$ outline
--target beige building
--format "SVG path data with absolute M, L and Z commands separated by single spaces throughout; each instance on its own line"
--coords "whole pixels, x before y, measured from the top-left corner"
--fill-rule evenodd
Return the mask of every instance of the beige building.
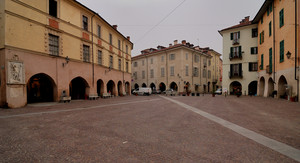
M 219 31 L 223 38 L 223 78 L 222 82 L 223 92 L 226 90 L 231 94 L 241 93 L 245 95 L 253 95 L 257 94 L 257 71 L 258 67 L 257 58 L 258 49 L 257 44 L 257 24 L 253 24 L 250 20 L 248 16 L 237 25 Z
M 174 44 L 170 44 L 169 47 L 158 46 L 157 49 L 152 48 L 143 50 L 141 54 L 132 58 L 132 88 L 145 87 L 149 87 L 161 90 L 162 91 L 171 88 L 175 90 L 179 93 L 190 92 L 194 93 L 211 92 L 213 91 L 214 87 L 220 87 L 220 78 L 219 70 L 220 54 L 208 48 L 200 48 L 188 43 L 184 40 L 180 43 L 175 39 Z
M 26 0 L 0 0 L 0 67 L 0 106 L 7 106 L 12 108 L 24 106 L 28 103 L 39 102 L 58 101 L 63 93 L 73 99 L 85 99 L 89 96 L 101 95 L 104 93 L 109 92 L 116 96 L 130 93 L 131 67 L 131 51 L 134 45 L 130 41 L 129 37 L 125 37 L 117 30 L 117 26 L 112 26 L 99 15 L 85 6 L 76 1 L 70 0 L 40 0 L 36 1 Z
M 296 100 L 299 95 L 299 48 L 299 1 L 295 0 L 266 0 L 260 9 L 253 21 L 253 22 L 258 24 L 258 62 L 259 66 L 258 75 L 258 94 L 261 96 L 267 97 L 271 96 L 285 99 Z

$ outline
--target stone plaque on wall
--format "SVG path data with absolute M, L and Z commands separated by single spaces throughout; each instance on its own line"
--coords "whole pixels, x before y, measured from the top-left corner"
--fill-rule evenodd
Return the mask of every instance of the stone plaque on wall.
M 8 61 L 7 74 L 7 84 L 25 84 L 25 77 L 24 66 L 23 62 L 17 61 Z

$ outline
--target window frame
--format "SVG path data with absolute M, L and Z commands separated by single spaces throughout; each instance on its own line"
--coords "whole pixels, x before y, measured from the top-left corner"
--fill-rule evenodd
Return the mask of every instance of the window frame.
M 55 35 L 49 33 L 48 35 L 49 39 L 49 46 L 48 44 L 49 48 L 49 54 L 53 56 L 59 56 L 59 36 Z
M 88 17 L 84 15 L 82 15 L 82 26 L 83 30 L 88 31 Z

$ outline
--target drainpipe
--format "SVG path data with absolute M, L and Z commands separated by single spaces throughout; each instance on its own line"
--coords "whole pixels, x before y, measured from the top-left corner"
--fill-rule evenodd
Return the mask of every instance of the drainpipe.
M 91 28 L 92 42 L 92 84 L 94 88 L 94 50 L 93 46 L 94 48 L 93 35 L 93 17 L 95 16 L 94 14 L 91 18 Z
M 273 49 L 272 53 L 274 54 L 273 57 L 274 55 L 273 59 L 274 57 L 274 69 L 273 80 L 274 84 L 276 84 L 275 80 L 277 79 L 275 79 L 276 75 L 275 64 L 276 66 L 275 59 L 276 59 L 275 54 L 276 50 L 275 49 L 275 32 L 276 34 L 275 29 L 275 14 L 274 7 L 274 3 L 272 3 L 273 7 Z
M 298 55 L 297 57 L 298 52 L 297 43 L 298 45 L 297 37 L 298 33 L 297 26 L 297 18 L 298 20 L 297 13 L 297 0 L 295 0 L 295 79 L 297 82 L 297 96 L 299 100 L 299 79 L 297 77 L 297 67 L 298 69 L 297 65 L 298 59 Z
M 146 72 L 146 77 L 147 75 L 146 79 L 147 87 L 148 85 L 148 59 L 146 55 L 146 62 L 147 66 L 145 67 L 147 67 Z

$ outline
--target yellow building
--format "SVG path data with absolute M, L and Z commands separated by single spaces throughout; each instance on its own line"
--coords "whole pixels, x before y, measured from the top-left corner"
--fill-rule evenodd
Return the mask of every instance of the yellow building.
M 297 35 L 299 31 L 299 17 L 297 13 L 299 9 L 299 4 L 297 4 L 297 0 L 266 0 L 254 19 L 253 22 L 258 24 L 258 62 L 259 66 L 258 73 L 258 94 L 265 97 L 272 96 L 279 98 L 282 98 L 294 100 L 299 96 L 299 72 L 297 72 L 299 65 L 298 53 L 297 49 L 299 45 Z
M 184 40 L 180 43 L 175 39 L 174 44 L 169 44 L 169 47 L 158 46 L 157 49 L 152 48 L 143 50 L 141 54 L 132 58 L 132 88 L 145 87 L 149 87 L 153 89 L 158 89 L 161 91 L 171 88 L 179 93 L 184 93 L 188 92 L 195 93 L 211 92 L 215 89 L 221 86 L 220 81 L 220 58 L 221 54 L 220 54 L 209 48 L 200 48 L 189 43 Z
M 116 25 L 112 26 L 99 15 L 85 6 L 74 0 L 40 0 L 36 1 L 26 0 L 0 0 L 0 7 L 0 71 L 0 105 L 13 108 L 20 107 L 33 102 L 58 101 L 62 95 L 70 96 L 74 99 L 85 99 L 91 96 L 101 95 L 108 92 L 116 96 L 130 93 L 131 67 L 131 52 L 133 45 L 129 37 L 124 37 L 117 29 Z

